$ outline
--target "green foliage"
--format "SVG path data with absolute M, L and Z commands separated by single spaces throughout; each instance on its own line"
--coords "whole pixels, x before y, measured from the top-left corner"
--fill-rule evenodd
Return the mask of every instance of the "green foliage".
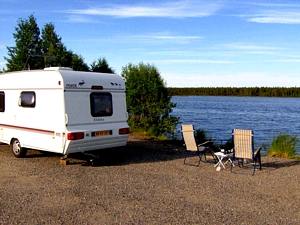
M 44 56 L 44 67 L 53 66 L 71 66 L 72 62 L 73 54 L 72 52 L 67 50 L 66 46 L 62 43 L 61 38 L 56 34 L 55 27 L 52 23 L 47 23 L 42 30 L 41 39 L 41 46 L 42 52 Z
M 155 136 L 157 136 L 167 132 L 171 133 L 175 130 L 176 126 L 179 122 L 179 118 L 171 116 L 172 108 L 177 106 L 176 104 L 171 102 L 171 97 L 169 94 L 164 82 L 159 73 L 156 67 L 148 64 L 140 63 L 136 65 L 131 64 L 131 63 L 122 68 L 121 76 L 125 79 L 126 85 L 127 99 L 127 103 L 129 115 L 129 122 L 133 127 L 137 127 L 145 130 Z
M 92 73 L 93 72 L 110 73 L 115 73 L 115 71 L 110 67 L 109 66 L 106 59 L 104 58 L 100 58 L 96 61 L 93 61 L 91 65 L 90 65 Z
M 261 87 L 243 87 L 239 88 L 235 87 L 200 87 L 198 88 L 168 88 L 171 95 L 176 96 L 187 96 L 191 95 L 196 96 L 251 96 L 272 97 L 300 97 L 300 87 Z
M 233 149 L 233 145 L 232 138 L 229 138 L 226 142 L 225 144 L 221 144 L 218 146 L 216 146 L 220 149 L 230 150 Z
M 13 35 L 15 39 L 16 45 L 13 47 L 7 47 L 8 53 L 8 57 L 3 57 L 7 62 L 6 66 L 8 71 L 17 71 L 22 70 L 25 64 L 27 69 L 42 69 L 49 66 L 59 66 L 70 67 L 74 70 L 81 71 L 89 71 L 89 67 L 84 61 L 83 57 L 68 50 L 61 40 L 60 36 L 56 34 L 54 23 L 45 23 L 40 36 L 40 30 L 37 25 L 36 20 L 32 13 L 27 20 L 19 19 L 17 24 L 16 31 Z M 109 67 L 106 60 L 99 60 L 97 65 L 94 65 L 97 67 L 105 65 L 107 69 Z
M 83 57 L 81 55 L 73 54 L 72 58 L 71 67 L 73 70 L 78 71 L 89 71 L 89 67 L 88 66 L 84 61 Z
M 41 55 L 41 44 L 39 36 L 40 34 L 40 30 L 32 13 L 27 20 L 19 19 L 18 21 L 18 25 L 15 29 L 15 33 L 12 33 L 16 43 L 16 46 L 12 47 L 7 47 L 8 53 L 8 57 L 3 57 L 7 62 L 6 66 L 8 71 L 13 71 L 22 70 L 26 61 L 28 60 L 27 64 L 28 68 L 33 69 L 40 68 L 43 64 L 42 60 L 31 57 L 28 56 L 33 55 Z
M 298 138 L 297 136 L 293 136 L 286 134 L 280 134 L 277 136 L 275 136 L 271 143 L 269 147 L 269 149 L 267 149 L 267 155 L 269 156 L 285 158 L 292 158 L 294 157 L 297 150 L 298 144 Z
M 207 141 L 211 141 L 212 139 L 213 138 L 209 138 L 207 134 L 207 131 L 203 129 L 197 129 L 195 133 L 195 137 L 196 141 L 198 144 L 203 143 Z M 233 148 L 232 138 L 231 138 L 227 140 L 225 144 L 219 144 L 214 142 L 209 146 L 216 152 L 221 150 L 219 149 L 224 149 L 229 150 Z
M 206 141 L 208 141 L 207 134 L 207 132 L 203 129 L 197 129 L 196 131 L 195 138 L 197 142 L 198 143 L 202 143 Z

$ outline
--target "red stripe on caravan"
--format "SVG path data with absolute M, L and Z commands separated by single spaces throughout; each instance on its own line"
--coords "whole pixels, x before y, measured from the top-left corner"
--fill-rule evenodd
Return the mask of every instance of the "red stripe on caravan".
M 16 129 L 27 130 L 37 132 L 49 133 L 53 134 L 54 132 L 54 131 L 39 129 L 26 127 L 18 126 L 11 125 L 5 124 L 0 124 L 0 126 L 5 127 Z

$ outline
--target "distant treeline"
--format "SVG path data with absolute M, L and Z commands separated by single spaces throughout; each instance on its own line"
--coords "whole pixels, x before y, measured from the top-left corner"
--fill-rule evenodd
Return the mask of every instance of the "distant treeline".
M 290 88 L 284 87 L 239 87 L 241 88 L 235 87 L 209 87 L 187 88 L 175 88 L 171 87 L 173 88 L 168 88 L 170 95 L 175 96 L 186 96 L 190 95 L 197 96 L 250 96 L 273 97 L 300 97 L 300 87 L 288 87 Z

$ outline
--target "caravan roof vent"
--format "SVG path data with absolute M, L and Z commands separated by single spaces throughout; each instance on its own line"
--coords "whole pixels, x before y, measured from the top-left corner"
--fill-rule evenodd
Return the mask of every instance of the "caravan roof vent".
M 46 67 L 48 68 L 44 68 L 44 70 L 56 71 L 61 70 L 72 70 L 72 68 L 66 67 Z

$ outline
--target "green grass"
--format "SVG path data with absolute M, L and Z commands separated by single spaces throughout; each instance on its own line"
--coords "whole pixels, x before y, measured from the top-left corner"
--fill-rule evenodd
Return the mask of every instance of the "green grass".
M 296 150 L 297 152 L 298 143 L 299 141 L 297 136 L 293 136 L 288 134 L 278 134 L 280 135 L 274 137 L 268 149 L 267 150 L 267 156 L 277 157 L 286 158 L 295 158 Z
M 157 135 L 157 133 L 152 129 L 148 129 L 150 130 L 146 131 L 140 128 L 134 127 L 131 126 L 130 129 L 130 133 L 133 134 L 141 136 L 146 139 L 150 139 L 159 141 L 163 141 L 170 140 L 170 138 L 168 136 L 164 135 Z

